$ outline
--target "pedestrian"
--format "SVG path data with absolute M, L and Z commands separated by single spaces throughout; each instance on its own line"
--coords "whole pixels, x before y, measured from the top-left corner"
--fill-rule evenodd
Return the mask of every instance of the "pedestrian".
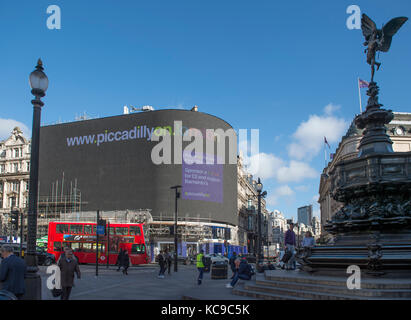
M 165 262 L 167 263 L 168 273 L 169 274 L 171 273 L 172 257 L 172 256 L 168 251 L 166 248 L 165 255 L 165 260 L 166 260 Z
M 196 265 L 199 272 L 198 281 L 198 285 L 201 285 L 202 282 L 205 265 L 205 263 L 204 250 L 201 249 L 199 254 L 197 255 L 196 260 L 197 261 Z
M 165 266 L 165 261 L 163 253 L 161 250 L 156 259 L 158 261 L 160 269 L 159 271 L 158 278 L 164 278 Z
M 0 253 L 3 259 L 1 263 L 0 272 L 0 280 L 2 283 L 2 289 L 12 293 L 20 300 L 25 293 L 25 281 L 24 281 L 26 270 L 26 264 L 24 260 L 14 255 L 13 248 L 12 246 L 6 244 L 1 247 Z
M 233 288 L 239 279 L 246 280 L 250 280 L 253 274 L 252 268 L 245 258 L 241 259 L 236 260 L 238 267 L 234 276 L 234 277 L 230 283 L 226 285 L 226 288 Z
M 231 279 L 233 279 L 236 271 L 235 263 L 234 263 L 237 258 L 237 256 L 236 252 L 233 252 L 233 253 L 229 260 L 229 264 L 231 268 L 232 272 L 232 276 Z
M 310 231 L 308 231 L 305 233 L 305 237 L 303 239 L 301 244 L 303 248 L 310 248 L 314 247 L 315 243 L 315 240 Z
M 72 250 L 68 250 L 64 258 L 59 260 L 58 265 L 61 271 L 61 283 L 62 291 L 61 300 L 69 300 L 70 293 L 74 284 L 74 273 L 76 273 L 79 280 L 81 275 L 77 259 L 74 258 Z
M 116 263 L 117 266 L 118 264 L 118 269 L 116 270 L 117 272 L 121 269 L 122 263 L 122 261 L 124 253 L 123 249 L 121 248 L 119 253 L 118 256 Z
M 294 230 L 293 232 L 294 226 L 295 225 L 291 222 L 289 226 L 289 230 L 286 231 L 285 236 L 285 243 L 286 249 L 291 256 L 288 260 L 286 270 L 295 270 L 295 256 L 296 236 Z
M 128 273 L 127 271 L 129 267 L 130 263 L 129 255 L 127 250 L 124 250 L 122 257 L 121 264 L 123 268 L 123 274 L 128 275 Z

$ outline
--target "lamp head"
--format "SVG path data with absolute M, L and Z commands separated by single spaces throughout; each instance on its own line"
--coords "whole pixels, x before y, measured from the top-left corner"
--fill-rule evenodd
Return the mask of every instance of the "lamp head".
M 34 71 L 30 74 L 29 78 L 29 82 L 32 89 L 32 93 L 37 96 L 44 96 L 49 84 L 48 78 L 44 72 L 43 64 L 41 60 L 42 59 L 38 59 L 37 66 L 36 66 Z
M 258 178 L 258 181 L 256 185 L 256 190 L 259 192 L 261 192 L 263 188 L 263 184 L 261 182 L 260 178 Z

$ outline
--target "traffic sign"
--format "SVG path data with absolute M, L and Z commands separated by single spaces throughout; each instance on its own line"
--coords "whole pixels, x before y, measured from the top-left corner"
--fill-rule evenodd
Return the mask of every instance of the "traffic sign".
M 97 225 L 97 234 L 100 235 L 105 235 L 105 226 L 101 225 Z

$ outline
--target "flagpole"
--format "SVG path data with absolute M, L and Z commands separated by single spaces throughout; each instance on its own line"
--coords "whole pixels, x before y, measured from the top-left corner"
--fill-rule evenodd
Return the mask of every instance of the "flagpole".
M 362 114 L 362 105 L 361 96 L 360 83 L 360 79 L 358 78 L 357 82 L 359 94 L 360 110 L 360 114 Z

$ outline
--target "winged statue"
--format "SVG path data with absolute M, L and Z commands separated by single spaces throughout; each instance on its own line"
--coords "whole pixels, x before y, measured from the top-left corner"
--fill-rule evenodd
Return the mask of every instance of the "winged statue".
M 381 64 L 375 60 L 377 51 L 388 52 L 391 46 L 392 38 L 402 26 L 408 19 L 407 17 L 398 17 L 391 20 L 385 25 L 380 29 L 378 29 L 374 21 L 369 18 L 366 14 L 362 14 L 361 25 L 362 32 L 366 40 L 364 44 L 368 48 L 364 51 L 367 53 L 367 63 L 371 65 L 371 82 L 373 82 L 375 70 L 375 64 L 378 71 Z

